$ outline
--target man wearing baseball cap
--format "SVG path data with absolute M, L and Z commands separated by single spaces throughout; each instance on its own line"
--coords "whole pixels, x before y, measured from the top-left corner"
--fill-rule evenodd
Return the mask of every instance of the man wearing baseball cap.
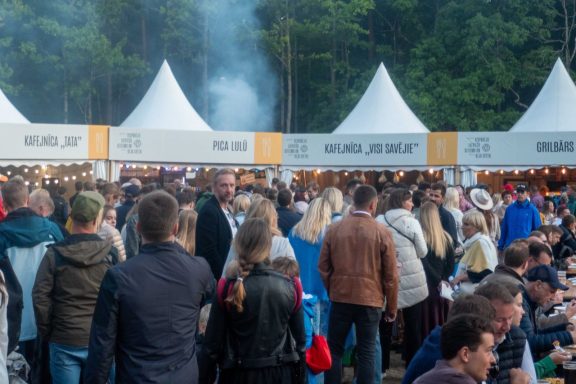
M 137 199 L 141 192 L 141 187 L 131 182 L 123 185 L 123 189 L 125 196 L 125 200 L 123 204 L 116 209 L 117 213 L 117 219 L 116 228 L 121 232 L 123 227 L 126 222 L 127 215 L 136 203 Z
M 527 198 L 527 189 L 525 184 L 519 184 L 516 186 L 517 200 L 507 208 L 501 226 L 501 235 L 498 244 L 498 250 L 503 251 L 513 241 L 520 238 L 527 238 L 532 231 L 536 230 L 542 225 L 540 215 L 536 207 L 529 202 Z
M 71 213 L 72 225 L 71 236 L 52 245 L 47 251 L 39 267 L 32 293 L 37 329 L 43 340 L 49 341 L 50 359 L 50 371 L 54 382 L 79 382 L 88 356 L 88 345 L 92 319 L 101 282 L 107 270 L 118 262 L 118 253 L 110 242 L 101 239 L 96 233 L 101 222 L 105 201 L 103 196 L 93 191 L 79 193 L 74 202 Z
M 567 290 L 570 288 L 559 282 L 556 269 L 547 265 L 540 265 L 529 270 L 526 275 L 527 282 L 523 294 L 523 304 L 524 314 L 521 319 L 520 328 L 526 333 L 532 354 L 537 355 L 542 352 L 546 352 L 554 349 L 553 342 L 558 341 L 562 346 L 574 344 L 576 341 L 576 331 L 568 331 L 565 324 L 561 328 L 557 327 L 546 329 L 540 329 L 538 325 L 536 311 L 538 307 L 546 304 L 553 300 L 557 290 Z

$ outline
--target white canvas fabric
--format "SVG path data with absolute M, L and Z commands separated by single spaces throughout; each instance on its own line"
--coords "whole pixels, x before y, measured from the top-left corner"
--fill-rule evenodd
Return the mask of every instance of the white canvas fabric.
M 213 131 L 208 125 L 198 114 L 187 99 L 174 76 L 167 61 L 164 61 L 159 71 L 147 92 L 139 104 L 120 126 L 130 128 L 155 129 L 178 130 L 205 131 Z
M 429 131 L 415 115 L 405 102 L 396 88 L 382 62 L 363 96 L 355 107 L 346 118 L 333 132 L 336 134 L 357 134 L 416 133 L 428 133 Z
M 514 126 L 510 130 L 510 132 L 559 132 L 576 131 L 576 86 L 559 58 L 558 58 L 549 76 L 540 92 L 529 108 Z
M 30 123 L 29 120 L 24 117 L 8 99 L 0 88 L 0 123 L 28 124 Z

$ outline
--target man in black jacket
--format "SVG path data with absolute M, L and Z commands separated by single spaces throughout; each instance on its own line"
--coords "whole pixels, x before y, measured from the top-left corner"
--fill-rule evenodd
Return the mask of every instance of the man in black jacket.
M 199 314 L 205 299 L 212 295 L 214 288 L 214 279 L 205 260 L 198 257 L 192 257 L 174 240 L 178 227 L 178 204 L 175 198 L 163 191 L 155 191 L 147 195 L 139 202 L 138 211 L 139 218 L 138 227 L 143 239 L 143 244 L 137 256 L 107 271 L 101 286 L 91 328 L 88 359 L 84 379 L 85 384 L 106 384 L 111 364 L 116 360 L 116 382 L 127 383 L 198 383 L 195 339 Z
M 301 219 L 302 215 L 294 211 L 291 207 L 292 199 L 293 199 L 292 194 L 288 188 L 281 190 L 278 193 L 277 201 L 279 205 L 277 209 L 278 219 L 278 226 L 281 230 L 284 237 L 287 237 L 290 231 Z
M 454 218 L 450 212 L 444 208 L 443 204 L 446 192 L 446 187 L 440 183 L 432 184 L 430 194 L 430 200 L 436 204 L 438 208 L 442 226 L 445 231 L 452 237 L 454 247 L 456 248 L 458 245 L 458 241 L 456 224 Z
M 214 176 L 212 189 L 214 194 L 204 205 L 200 211 L 198 217 L 196 231 L 196 255 L 204 257 L 208 262 L 214 276 L 218 277 L 222 275 L 223 269 L 231 244 L 233 238 L 237 230 L 237 225 L 229 208 L 229 204 L 232 200 L 234 195 L 236 182 L 235 178 L 235 174 L 233 170 L 224 168 L 217 171 Z

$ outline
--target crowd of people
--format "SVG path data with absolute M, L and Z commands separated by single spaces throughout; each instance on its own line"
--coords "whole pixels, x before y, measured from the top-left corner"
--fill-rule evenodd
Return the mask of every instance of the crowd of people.
M 559 196 L 549 197 L 546 188 L 507 185 L 491 194 L 484 184 L 468 188 L 441 183 L 410 185 L 386 183 L 377 189 L 357 179 L 350 180 L 343 191 L 331 186 L 322 189 L 315 181 L 304 187 L 274 179 L 271 186 L 251 185 L 240 189 L 233 169 L 217 169 L 210 184 L 200 193 L 178 181 L 162 186 L 132 179 L 125 183 L 75 183 L 75 193 L 67 202 L 64 189 L 31 191 L 19 175 L 0 185 L 0 383 L 294 383 L 341 383 L 344 364 L 352 364 L 358 384 L 381 383 L 390 367 L 390 352 L 400 349 L 407 370 L 402 383 L 535 383 L 539 379 L 557 376 L 572 355 L 561 348 L 576 343 L 576 330 L 570 319 L 576 314 L 576 301 L 568 302 L 560 315 L 555 307 L 563 302 L 563 292 L 569 289 L 559 272 L 576 261 L 576 191 L 567 186 Z M 323 372 L 312 371 L 307 365 L 316 335 L 326 337 L 332 365 Z

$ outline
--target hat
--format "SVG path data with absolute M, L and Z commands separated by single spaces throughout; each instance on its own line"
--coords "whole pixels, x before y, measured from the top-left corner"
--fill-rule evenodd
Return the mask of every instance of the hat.
M 517 185 L 516 186 L 516 190 L 517 194 L 519 192 L 526 192 L 527 188 L 528 187 L 524 184 L 519 184 Z
M 141 190 L 140 189 L 138 186 L 132 184 L 124 188 L 124 191 L 126 196 L 130 196 L 135 197 L 139 195 Z
M 475 206 L 480 209 L 485 210 L 490 210 L 493 206 L 493 202 L 489 193 L 484 189 L 476 188 L 471 190 L 470 194 L 470 198 Z
M 506 191 L 512 192 L 514 191 L 514 187 L 512 186 L 513 185 L 508 183 L 504 185 L 503 188 Z
M 540 265 L 529 270 L 526 277 L 528 281 L 540 281 L 548 283 L 555 289 L 559 289 L 565 291 L 569 289 L 569 287 L 565 285 L 560 283 L 557 277 L 558 273 L 556 269 L 547 265 Z
M 92 191 L 87 191 L 79 194 L 75 199 L 72 207 L 71 216 L 73 220 L 86 223 L 95 220 L 105 204 L 105 200 L 103 196 L 96 192 Z
M 134 184 L 131 184 L 133 183 L 127 182 L 121 185 L 121 189 L 124 189 Z

